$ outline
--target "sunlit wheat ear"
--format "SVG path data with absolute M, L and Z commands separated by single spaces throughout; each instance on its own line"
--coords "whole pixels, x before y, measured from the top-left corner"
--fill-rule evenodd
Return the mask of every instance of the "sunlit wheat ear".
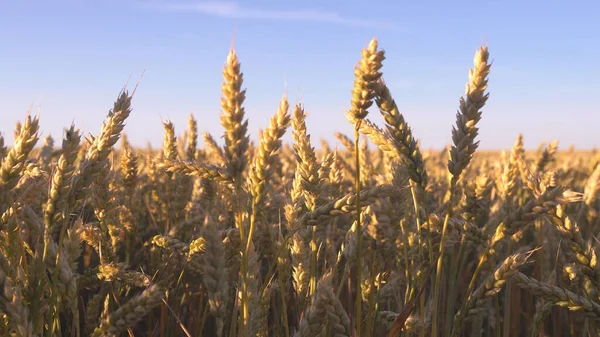
M 248 175 L 248 184 L 252 198 L 251 206 L 250 227 L 252 231 L 257 231 L 256 239 L 261 241 L 261 244 L 257 244 L 258 255 L 265 256 L 265 252 L 269 254 L 271 243 L 271 236 L 269 224 L 265 223 L 264 218 L 264 208 L 269 190 L 273 191 L 275 186 L 274 175 L 274 169 L 277 163 L 279 157 L 278 153 L 282 143 L 281 139 L 284 135 L 290 123 L 289 106 L 286 96 L 283 96 L 280 102 L 278 110 L 274 116 L 270 119 L 270 125 L 260 134 L 260 142 Z
M 329 179 L 330 173 L 336 154 L 335 152 L 326 152 L 325 156 L 322 158 L 320 163 L 318 172 L 319 180 L 321 181 L 325 181 Z
M 331 169 L 330 168 L 329 180 L 332 185 L 339 191 L 344 180 L 344 175 L 342 165 L 340 162 L 343 159 L 341 159 L 338 151 L 335 151 Z
M 11 190 L 18 184 L 20 175 L 26 160 L 39 138 L 38 136 L 39 120 L 37 116 L 33 118 L 29 114 L 25 120 L 24 124 L 19 128 L 12 147 L 5 157 L 0 168 L 0 213 L 3 213 L 11 202 Z
M 177 144 L 177 138 L 175 135 L 175 131 L 173 123 L 171 121 L 167 121 L 163 123 L 164 134 L 163 139 L 162 153 L 162 157 L 166 159 L 174 160 L 178 157 Z
M 451 186 L 455 186 L 461 174 L 471 161 L 472 156 L 477 148 L 479 143 L 474 140 L 478 134 L 477 124 L 481 118 L 482 110 L 489 96 L 486 92 L 488 85 L 488 81 L 487 77 L 490 71 L 491 65 L 488 60 L 489 54 L 487 46 L 483 46 L 477 51 L 474 60 L 474 68 L 469 71 L 469 81 L 466 86 L 466 91 L 465 96 L 461 97 L 459 110 L 456 116 L 456 126 L 453 127 L 452 134 L 453 145 L 449 154 L 448 169 L 452 176 L 451 181 Z
M 518 183 L 521 163 L 524 151 L 523 150 L 523 140 L 520 134 L 513 146 L 508 159 L 506 160 L 502 176 L 502 196 L 507 207 L 511 205 L 514 201 L 514 198 L 517 192 Z
M 113 109 L 110 110 L 106 119 L 102 126 L 100 135 L 96 137 L 91 138 L 84 157 L 79 164 L 78 170 L 73 178 L 72 187 L 72 192 L 69 203 L 71 207 L 77 202 L 82 202 L 89 195 L 89 188 L 103 167 L 107 165 L 106 161 L 114 145 L 118 140 L 125 125 L 125 121 L 129 116 L 131 112 L 131 97 L 126 92 L 122 92 L 114 104 Z
M 134 190 L 138 181 L 139 172 L 138 171 L 138 156 L 130 146 L 126 146 L 123 150 L 120 169 L 124 187 L 128 190 L 130 194 L 133 194 L 133 190 Z
M 194 114 L 190 114 L 188 121 L 187 137 L 186 160 L 192 161 L 196 159 L 197 149 L 197 141 L 198 137 L 197 122 L 193 115 Z
M 292 238 L 290 248 L 293 269 L 292 273 L 294 289 L 299 297 L 303 300 L 307 293 L 309 284 L 310 276 L 309 266 L 310 262 L 310 250 L 309 252 L 308 247 L 301 234 L 295 234 Z
M 289 105 L 285 95 L 281 100 L 277 113 L 271 118 L 269 126 L 263 133 L 259 145 L 257 154 L 254 159 L 249 175 L 251 188 L 250 188 L 253 199 L 253 206 L 257 212 L 264 201 L 266 190 L 266 186 L 273 176 L 272 168 L 276 159 L 276 154 L 279 150 L 282 142 L 281 139 L 284 135 L 291 121 L 289 113 Z
M 299 178 L 300 178 L 301 189 L 303 194 L 306 207 L 310 210 L 315 210 L 320 192 L 319 187 L 318 172 L 318 168 L 315 151 L 311 144 L 310 135 L 308 135 L 305 121 L 306 115 L 304 109 L 300 104 L 295 106 L 291 122 L 292 128 L 292 134 L 294 142 L 294 148 L 297 160 Z
M 386 124 L 386 130 L 390 136 L 393 145 L 397 151 L 401 154 L 403 162 L 407 169 L 410 179 L 416 183 L 424 191 L 427 185 L 427 175 L 423 157 L 416 139 L 412 133 L 411 128 L 404 118 L 396 104 L 389 89 L 382 78 L 376 85 L 377 95 L 376 102 Z
M 241 184 L 240 178 L 242 173 L 245 169 L 247 164 L 246 152 L 249 146 L 248 127 L 248 122 L 245 118 L 245 110 L 243 104 L 245 99 L 246 89 L 242 90 L 243 77 L 237 55 L 232 48 L 227 57 L 226 64 L 223 71 L 223 77 L 221 105 L 221 123 L 225 131 L 225 138 L 224 155 L 228 174 L 235 179 L 237 184 Z
M 362 50 L 362 56 L 355 68 L 354 73 L 355 77 L 353 91 L 352 89 L 351 109 L 348 117 L 352 119 L 364 119 L 368 113 L 368 109 L 372 104 L 376 94 L 375 88 L 378 80 L 382 75 L 380 71 L 382 63 L 385 58 L 383 50 L 378 50 L 378 41 L 374 37 L 366 48 Z
M 309 230 L 301 230 L 293 234 L 289 246 L 293 270 L 292 275 L 294 288 L 300 303 L 304 303 L 306 298 L 310 277 L 310 252 L 307 244 L 304 239 L 305 233 Z M 288 226 L 288 230 L 292 230 L 297 226 L 297 222 L 300 215 L 304 208 L 304 200 L 303 193 L 304 189 L 302 185 L 303 178 L 299 170 L 295 170 L 289 194 L 290 201 L 285 206 L 284 211 L 284 215 L 287 221 Z
M 58 240 L 59 235 L 62 225 L 62 220 L 67 218 L 68 206 L 68 197 L 71 186 L 71 180 L 75 171 L 75 163 L 79 149 L 80 137 L 79 131 L 72 125 L 66 132 L 63 140 L 61 154 L 58 160 L 55 173 L 52 178 L 48 201 L 45 208 L 44 219 L 46 225 L 50 230 L 51 234 L 55 240 Z

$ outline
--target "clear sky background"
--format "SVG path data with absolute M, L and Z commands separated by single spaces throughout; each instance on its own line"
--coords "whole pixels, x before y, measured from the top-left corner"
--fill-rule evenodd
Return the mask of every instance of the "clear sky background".
M 451 142 L 451 129 L 475 51 L 483 43 L 488 43 L 493 63 L 489 84 L 490 97 L 480 124 L 481 149 L 510 148 L 519 131 L 524 134 L 526 147 L 535 148 L 541 141 L 559 139 L 562 150 L 573 144 L 581 150 L 600 146 L 600 1 L 370 1 L 239 1 L 235 2 L 181 1 L 85 1 L 81 0 L 19 1 L 0 0 L 0 131 L 11 142 L 15 121 L 23 119 L 30 106 L 36 113 L 40 108 L 42 137 L 51 133 L 59 146 L 63 128 L 74 122 L 85 133 L 98 134 L 102 121 L 131 74 L 130 89 L 145 68 L 145 74 L 133 100 L 133 111 L 125 129 L 133 145 L 144 146 L 147 141 L 158 147 L 162 140 L 162 120 L 171 119 L 180 135 L 191 112 L 199 119 L 199 129 L 220 138 L 223 132 L 219 121 L 221 73 L 235 29 L 235 45 L 241 64 L 247 90 L 246 111 L 254 139 L 275 112 L 286 85 L 290 102 L 302 101 L 308 113 L 308 127 L 316 146 L 321 137 L 333 142 L 337 130 L 351 135 L 352 129 L 345 116 L 350 101 L 354 67 L 362 50 L 372 37 L 377 37 L 386 54 L 383 73 L 398 105 L 424 148 L 440 148 Z M 369 117 L 380 122 L 379 113 L 373 109 Z

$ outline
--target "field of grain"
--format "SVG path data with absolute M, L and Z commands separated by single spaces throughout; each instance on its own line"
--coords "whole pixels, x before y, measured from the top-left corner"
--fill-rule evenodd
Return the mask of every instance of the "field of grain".
M 488 76 L 493 71 L 487 46 L 477 49 L 464 94 L 459 98 L 455 126 L 447 126 L 453 142 L 444 151 L 423 151 L 383 78 L 384 52 L 374 39 L 359 55 L 347 118 L 356 131 L 352 135 L 336 134 L 344 149 L 311 139 L 303 105 L 290 106 L 285 95 L 256 145 L 249 141 L 242 70 L 234 49 L 229 52 L 223 71 L 221 120 L 224 134 L 200 134 L 193 114 L 185 130 L 178 130 L 166 120 L 162 149 L 133 148 L 126 139 L 128 115 L 135 114 L 135 96 L 122 90 L 96 136 L 84 137 L 74 124 L 67 128 L 59 145 L 50 137 L 39 139 L 38 117 L 28 115 L 14 128 L 15 142 L 7 145 L 0 136 L 0 336 L 301 336 L 598 336 L 600 313 L 600 268 L 598 260 L 600 153 L 558 149 L 558 140 L 542 144 L 537 151 L 524 151 L 525 134 L 502 152 L 478 152 L 478 122 L 485 117 Z M 368 114 L 382 114 L 382 126 L 370 122 Z M 280 141 L 287 131 L 292 134 L 293 144 Z M 224 136 L 223 147 L 215 139 Z

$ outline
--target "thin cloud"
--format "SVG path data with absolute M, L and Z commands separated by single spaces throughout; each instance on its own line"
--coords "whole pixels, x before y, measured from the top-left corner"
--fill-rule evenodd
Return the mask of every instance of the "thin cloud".
M 301 21 L 318 22 L 357 27 L 377 28 L 391 30 L 399 30 L 396 25 L 378 20 L 377 21 L 346 17 L 343 17 L 334 12 L 330 12 L 307 10 L 277 10 L 243 7 L 233 2 L 200 2 L 196 3 L 172 3 L 153 6 L 156 9 L 173 12 L 194 12 L 209 15 L 227 18 L 236 18 L 266 20 L 277 21 Z

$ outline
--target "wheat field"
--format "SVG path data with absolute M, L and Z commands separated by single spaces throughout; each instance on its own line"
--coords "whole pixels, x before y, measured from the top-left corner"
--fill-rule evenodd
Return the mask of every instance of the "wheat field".
M 476 50 L 465 91 L 459 98 L 455 125 L 447 127 L 453 143 L 441 151 L 423 151 L 382 76 L 385 54 L 374 38 L 359 54 L 347 118 L 354 128 L 354 134 L 335 134 L 343 148 L 335 148 L 323 140 L 317 145 L 306 128 L 304 104 L 290 105 L 285 95 L 256 143 L 250 142 L 242 70 L 234 49 L 228 53 L 223 71 L 221 117 L 223 135 L 200 134 L 193 114 L 186 128 L 178 131 L 170 121 L 165 121 L 162 149 L 132 147 L 126 138 L 128 116 L 136 113 L 134 95 L 122 89 L 97 134 L 86 138 L 74 124 L 65 129 L 60 145 L 50 136 L 40 139 L 39 116 L 28 115 L 14 127 L 14 144 L 6 144 L 0 136 L 0 336 L 287 336 L 421 336 L 598 336 L 600 313 L 599 218 L 600 152 L 559 151 L 558 140 L 544 143 L 535 151 L 524 151 L 525 134 L 502 152 L 478 152 L 478 123 L 485 115 L 491 62 L 487 45 Z M 381 126 L 369 120 L 369 113 L 383 116 Z M 285 133 L 292 133 L 292 144 L 281 142 Z

